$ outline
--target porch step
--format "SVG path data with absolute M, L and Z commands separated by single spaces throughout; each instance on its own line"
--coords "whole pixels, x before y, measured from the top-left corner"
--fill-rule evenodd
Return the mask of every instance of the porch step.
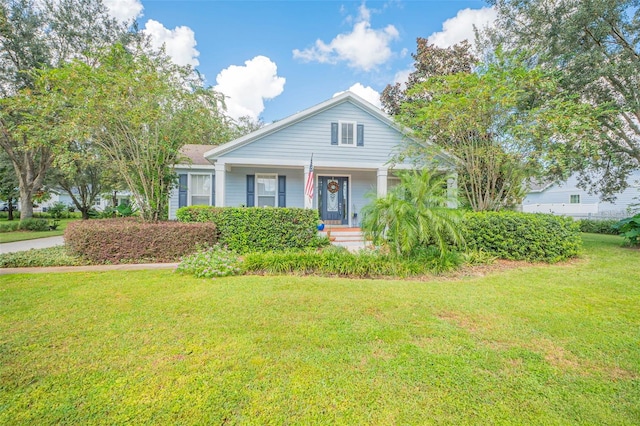
M 319 232 L 320 235 L 330 237 L 334 243 L 351 242 L 355 242 L 364 243 L 365 240 L 362 231 L 358 228 L 340 228 L 326 229 Z

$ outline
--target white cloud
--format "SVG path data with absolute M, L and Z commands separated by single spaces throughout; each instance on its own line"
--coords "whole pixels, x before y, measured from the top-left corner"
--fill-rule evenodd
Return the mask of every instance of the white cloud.
M 396 73 L 394 77 L 394 83 L 400 83 L 403 88 L 406 87 L 406 83 L 408 82 L 409 75 L 416 70 L 412 67 L 407 69 L 396 72 Z
M 433 33 L 428 37 L 428 41 L 437 46 L 444 48 L 449 47 L 466 39 L 473 45 L 475 36 L 474 33 L 474 26 L 479 29 L 493 25 L 497 17 L 497 13 L 493 7 L 485 7 L 480 9 L 466 9 L 460 10 L 456 16 L 445 21 L 442 27 L 442 31 Z
M 106 6 L 111 16 L 121 21 L 130 21 L 139 17 L 142 15 L 143 6 L 139 0 L 103 0 L 104 5 Z
M 195 48 L 196 44 L 195 35 L 192 29 L 186 26 L 179 26 L 172 30 L 165 28 L 163 24 L 154 20 L 149 20 L 145 25 L 143 32 L 150 36 L 152 47 L 158 49 L 164 46 L 166 54 L 178 65 L 187 65 L 196 66 L 200 63 L 197 59 L 199 52 Z
M 256 121 L 264 109 L 264 100 L 275 98 L 283 92 L 286 79 L 277 75 L 277 65 L 266 56 L 257 56 L 245 62 L 244 66 L 231 65 L 217 74 L 215 90 L 224 94 L 226 98 L 227 114 L 232 118 L 237 119 L 243 116 L 249 116 Z
M 293 49 L 293 58 L 307 62 L 314 61 L 322 63 L 336 63 L 340 61 L 346 61 L 350 67 L 368 71 L 375 67 L 384 63 L 393 55 L 389 46 L 391 42 L 399 38 L 399 32 L 393 25 L 389 25 L 382 29 L 372 29 L 370 22 L 370 12 L 363 4 L 360 8 L 360 15 L 351 32 L 340 34 L 327 44 L 318 38 L 313 46 L 303 50 Z
M 360 83 L 356 83 L 347 90 L 355 94 L 379 108 L 383 108 L 380 99 L 380 93 L 375 90 L 369 86 L 364 86 Z M 334 98 L 335 97 L 345 92 L 339 92 L 334 94 Z

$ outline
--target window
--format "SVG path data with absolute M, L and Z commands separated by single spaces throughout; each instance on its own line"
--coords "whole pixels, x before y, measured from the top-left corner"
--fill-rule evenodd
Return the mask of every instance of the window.
M 266 174 L 258 174 L 256 177 L 256 195 L 257 199 L 256 206 L 261 207 L 277 207 L 277 175 L 273 174 L 268 175 Z
M 578 194 L 576 195 L 570 195 L 570 203 L 573 204 L 579 204 L 580 202 L 580 195 Z
M 100 206 L 101 204 L 101 198 L 97 197 L 94 200 L 94 206 Z
M 352 122 L 340 122 L 340 145 L 355 146 L 355 133 L 354 135 L 356 125 Z
M 207 174 L 190 174 L 191 182 L 191 186 L 190 184 L 191 194 L 190 205 L 210 205 L 211 195 L 211 176 Z

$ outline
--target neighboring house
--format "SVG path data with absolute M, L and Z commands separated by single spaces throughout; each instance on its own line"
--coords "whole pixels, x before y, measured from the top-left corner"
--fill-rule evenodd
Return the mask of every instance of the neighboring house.
M 350 92 L 346 92 L 329 100 L 225 144 L 216 147 L 188 144 L 182 152 L 191 162 L 175 166 L 180 182 L 170 197 L 169 218 L 174 220 L 177 208 L 190 205 L 292 207 L 318 209 L 321 218 L 326 224 L 358 226 L 360 209 L 369 202 L 368 193 L 386 194 L 388 188 L 397 182 L 392 169 L 409 168 L 408 164 L 391 166 L 390 161 L 408 135 L 390 117 L 371 104 Z M 440 168 L 450 168 L 454 158 L 441 151 L 436 160 Z M 310 161 L 313 154 L 313 197 L 306 196 L 305 186 L 310 172 Z M 455 180 L 450 180 L 450 187 L 455 189 Z
M 113 206 L 114 193 L 104 193 L 95 198 L 93 208 L 101 213 L 105 208 Z M 133 201 L 129 191 L 120 191 L 115 193 L 115 197 L 118 205 L 125 204 L 129 204 Z M 76 207 L 70 195 L 66 191 L 61 191 L 57 197 L 57 201 L 61 202 L 68 206 L 75 208 Z
M 616 194 L 616 199 L 613 203 L 609 202 L 601 202 L 598 194 L 590 194 L 577 186 L 577 176 L 573 175 L 565 182 L 560 184 L 553 184 L 533 185 L 522 203 L 522 211 L 527 212 L 533 212 L 550 213 L 578 218 L 621 218 L 628 217 L 634 210 L 639 208 L 633 204 L 640 204 L 640 169 L 629 177 L 629 187 L 621 193 Z

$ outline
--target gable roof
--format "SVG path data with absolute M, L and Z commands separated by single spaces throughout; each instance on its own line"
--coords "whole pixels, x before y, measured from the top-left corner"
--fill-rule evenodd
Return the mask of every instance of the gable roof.
M 533 179 L 531 179 L 528 183 L 528 192 L 531 193 L 538 193 L 543 192 L 554 184 L 554 182 L 552 181 L 541 181 Z
M 218 146 L 204 153 L 204 157 L 212 160 L 218 157 L 241 147 L 249 144 L 263 137 L 281 130 L 345 102 L 351 103 L 372 115 L 380 121 L 404 135 L 410 135 L 411 130 L 398 125 L 391 117 L 375 106 L 362 98 L 351 92 L 347 91 L 328 100 L 290 116 L 284 119 L 265 126 L 251 133 L 229 142 Z M 454 157 L 442 150 L 443 155 L 448 158 L 453 159 Z
M 205 153 L 211 150 L 212 145 L 191 144 L 186 144 L 180 149 L 180 154 L 186 158 L 184 159 L 180 159 L 180 164 L 201 165 L 206 165 L 210 166 L 211 164 L 205 157 Z M 184 160 L 188 160 L 185 162 Z

